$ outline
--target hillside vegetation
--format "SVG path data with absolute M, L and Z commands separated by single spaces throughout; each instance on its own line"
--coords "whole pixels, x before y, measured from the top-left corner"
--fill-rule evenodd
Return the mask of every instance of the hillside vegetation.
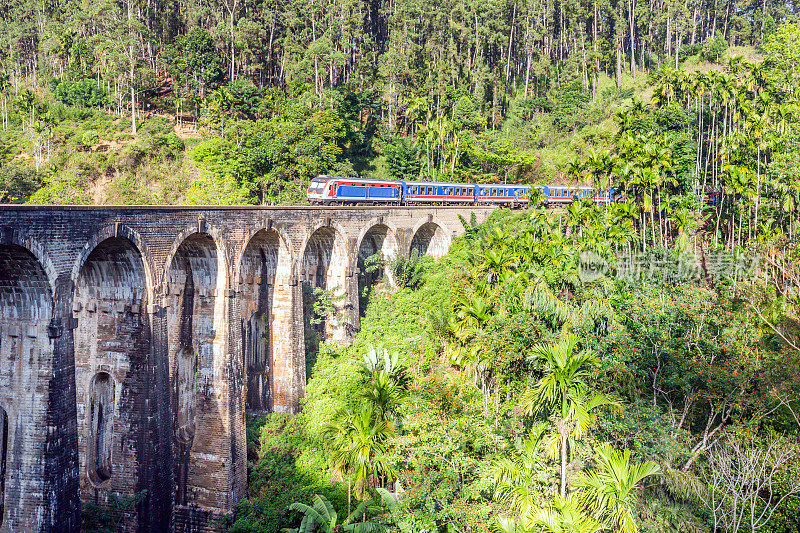
M 496 211 L 486 224 L 465 223 L 466 232 L 441 261 L 395 262 L 398 275 L 415 268 L 420 276 L 398 276 L 413 283 L 391 289 L 385 280 L 372 292 L 362 328 L 352 347 L 323 346 L 310 373 L 302 415 L 274 415 L 250 425 L 250 499 L 241 505 L 231 531 L 334 530 L 328 512 L 337 511 L 339 524 L 362 503 L 348 531 L 660 532 L 795 531 L 799 522 L 800 454 L 798 343 L 800 296 L 797 243 L 755 242 L 734 252 L 681 253 L 678 236 L 644 251 L 624 208 L 603 209 L 590 205 L 578 213 Z M 606 265 L 601 272 L 587 269 L 587 256 Z M 314 503 L 324 512 L 318 516 L 304 506 Z
M 659 126 L 680 151 L 672 156 L 698 161 L 672 172 L 684 191 L 729 184 L 726 163 L 744 164 L 763 181 L 779 172 L 769 166 L 780 147 L 768 139 L 777 131 L 785 144 L 792 134 L 796 48 L 795 5 L 771 1 L 754 4 L 700 0 L 678 3 L 635 0 L 542 2 L 538 0 L 482 2 L 412 0 L 380 1 L 228 1 L 217 3 L 177 0 L 41 4 L 25 0 L 0 4 L 0 114 L 2 118 L 1 178 L 4 202 L 83 203 L 301 203 L 307 179 L 321 173 L 466 181 L 557 183 L 592 180 L 570 163 L 595 153 L 620 153 L 620 125 L 646 107 L 676 104 L 668 123 Z M 747 157 L 736 157 L 738 133 L 768 144 L 743 147 Z M 756 113 L 766 129 L 753 136 L 746 127 Z M 671 68 L 692 78 L 692 83 L 674 77 Z

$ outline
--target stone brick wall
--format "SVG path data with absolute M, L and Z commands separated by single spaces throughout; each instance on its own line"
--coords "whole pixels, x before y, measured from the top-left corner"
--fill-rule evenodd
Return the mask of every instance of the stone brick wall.
M 333 289 L 339 319 L 324 321 L 326 339 L 348 343 L 359 328 L 358 287 L 367 282 L 358 262 L 380 249 L 386 257 L 417 251 L 439 256 L 463 229 L 458 215 L 488 218 L 491 208 L 244 208 L 222 207 L 113 208 L 8 206 L 0 209 L 0 489 L 3 503 L 0 531 L 79 531 L 81 502 L 108 505 L 115 499 L 135 500 L 120 531 L 216 531 L 246 492 L 245 412 L 297 412 L 306 381 L 303 284 Z

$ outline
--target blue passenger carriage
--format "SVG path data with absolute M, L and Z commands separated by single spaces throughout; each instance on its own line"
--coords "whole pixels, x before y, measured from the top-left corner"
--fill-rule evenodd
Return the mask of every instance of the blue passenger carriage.
M 515 206 L 527 204 L 529 200 L 531 187 L 523 185 L 503 185 L 481 184 L 476 186 L 478 195 L 478 201 L 483 204 L 506 205 Z
M 555 185 L 553 186 L 540 186 L 545 200 L 548 205 L 563 205 L 572 203 L 576 199 L 588 199 L 600 204 L 608 204 L 611 200 L 611 189 L 596 190 L 591 187 L 579 186 Z
M 415 182 L 403 182 L 404 192 L 403 196 L 406 203 L 421 204 L 431 204 L 429 203 L 460 205 L 475 203 L 476 199 L 476 190 L 477 186 L 473 184 L 459 183 L 423 182 L 413 181 Z

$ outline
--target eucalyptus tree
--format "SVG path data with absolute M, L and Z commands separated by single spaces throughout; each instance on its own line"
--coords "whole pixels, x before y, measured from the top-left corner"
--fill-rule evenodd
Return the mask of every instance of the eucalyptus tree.
M 0 116 L 2 119 L 2 126 L 4 130 L 7 129 L 8 123 L 8 110 L 7 106 L 8 96 L 8 91 L 11 85 L 11 78 L 9 73 L 4 71 L 0 71 Z

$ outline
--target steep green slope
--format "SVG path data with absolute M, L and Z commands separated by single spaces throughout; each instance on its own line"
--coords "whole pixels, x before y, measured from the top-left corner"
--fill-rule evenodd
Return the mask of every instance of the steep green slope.
M 604 459 L 627 469 L 631 491 L 616 510 L 628 512 L 641 531 L 710 531 L 714 513 L 702 503 L 709 485 L 709 462 L 726 442 L 762 449 L 774 438 L 794 457 L 799 449 L 800 427 L 793 415 L 799 354 L 796 348 L 800 286 L 788 280 L 780 286 L 788 300 L 773 291 L 774 276 L 796 276 L 797 244 L 784 249 L 765 244 L 738 250 L 742 257 L 773 257 L 758 270 L 704 268 L 724 256 L 698 249 L 698 270 L 677 268 L 688 258 L 671 247 L 643 250 L 634 237 L 611 239 L 616 227 L 628 224 L 615 212 L 592 207 L 593 214 L 580 220 L 534 210 L 516 214 L 498 210 L 486 225 L 471 225 L 441 261 L 427 263 L 420 286 L 373 291 L 362 329 L 351 348 L 324 347 L 311 371 L 302 414 L 291 422 L 303 439 L 275 447 L 274 427 L 282 417 L 272 417 L 251 472 L 252 499 L 240 509 L 234 531 L 273 531 L 299 522 L 300 514 L 267 497 L 264 487 L 282 480 L 266 466 L 282 456 L 300 480 L 291 493 L 301 502 L 312 503 L 303 491 L 326 493 L 344 517 L 349 479 L 354 506 L 381 487 L 394 491 L 398 501 L 369 511 L 370 521 L 401 531 L 484 531 L 517 523 L 518 531 L 539 531 L 544 517 L 591 526 L 593 520 L 617 532 L 621 527 L 607 501 L 593 498 L 592 479 L 610 491 Z M 542 356 L 559 345 L 575 365 L 553 389 L 541 388 L 554 374 L 557 363 Z M 799 516 L 791 498 L 780 504 L 766 531 L 791 531 Z M 797 462 L 793 458 L 776 466 L 776 496 L 792 490 Z M 567 428 L 566 500 L 559 500 L 561 463 L 558 428 Z M 567 402 L 589 411 L 572 411 L 546 399 L 564 386 L 575 392 Z M 346 452 L 351 438 L 361 443 L 363 471 Z M 599 277 L 587 268 L 588 260 L 607 262 L 606 274 Z M 599 446 L 603 443 L 632 452 L 629 460 Z M 636 464 L 652 474 L 636 484 Z M 627 268 L 632 257 L 642 265 L 638 272 Z M 593 407 L 604 397 L 618 406 Z M 282 517 L 274 522 L 259 522 L 258 516 Z M 761 494 L 756 506 L 760 511 L 768 502 Z M 383 349 L 399 358 L 383 360 Z

